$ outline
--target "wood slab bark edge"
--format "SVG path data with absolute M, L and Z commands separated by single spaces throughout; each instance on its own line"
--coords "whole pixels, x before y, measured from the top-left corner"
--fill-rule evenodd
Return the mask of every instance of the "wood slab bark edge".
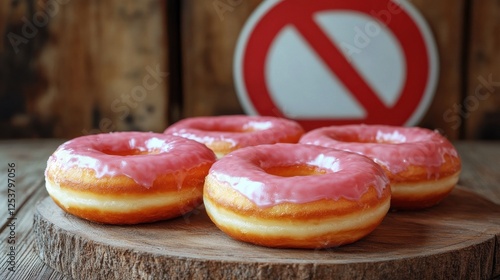
M 265 248 L 232 240 L 213 225 L 201 207 L 187 216 L 163 222 L 132 226 L 109 226 L 92 223 L 65 213 L 48 197 L 38 203 L 34 216 L 34 230 L 37 254 L 43 261 L 56 270 L 77 279 L 97 278 L 102 279 L 117 278 L 132 279 L 245 279 L 324 279 L 328 278 L 371 279 L 460 279 L 490 279 L 500 275 L 500 206 L 458 186 L 441 204 L 423 211 L 390 212 L 379 227 L 367 237 L 353 244 L 325 250 L 289 250 Z

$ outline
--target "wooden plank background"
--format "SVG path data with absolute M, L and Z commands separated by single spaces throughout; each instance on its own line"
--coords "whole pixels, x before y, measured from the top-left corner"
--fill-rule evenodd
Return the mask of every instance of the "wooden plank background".
M 184 117 L 244 113 L 235 94 L 232 74 L 233 54 L 238 35 L 247 18 L 262 0 L 149 0 L 142 1 L 54 0 L 10 0 L 0 2 L 0 108 L 0 138 L 39 137 L 75 137 L 83 134 L 122 130 L 143 130 L 160 132 L 170 123 Z M 429 0 L 411 0 L 429 24 L 436 40 L 439 52 L 440 76 L 435 97 L 427 113 L 419 125 L 439 130 L 451 139 L 500 139 L 500 2 L 488 0 L 445 0 L 437 2 Z
M 183 58 L 184 112 L 185 116 L 196 116 L 230 114 L 238 114 L 243 112 L 236 96 L 232 77 L 233 55 L 239 33 L 247 18 L 260 2 L 260 0 L 230 1 L 221 0 L 209 1 L 188 0 L 182 2 L 182 42 Z
M 114 0 L 108 1 L 54 0 L 42 1 L 20 0 L 3 6 L 1 14 L 6 14 L 9 20 L 0 30 L 4 30 L 2 59 L 11 65 L 2 64 L 2 79 L 2 98 L 17 95 L 23 96 L 23 103 L 18 105 L 18 111 L 10 114 L 11 133 L 26 137 L 73 137 L 85 134 L 121 130 L 162 130 L 167 122 L 168 81 L 166 6 L 164 1 L 150 0 L 141 1 L 127 0 Z
M 464 79 L 467 79 L 467 93 L 462 102 L 461 115 L 464 120 L 465 136 L 469 139 L 485 138 L 486 139 L 500 139 L 500 1 L 474 0 L 471 4 L 470 33 L 470 38 L 468 42 L 469 48 L 467 56 L 468 61 L 467 68 L 468 70 Z
M 439 78 L 434 99 L 429 108 L 420 125 L 428 128 L 437 129 L 447 136 L 451 139 L 456 139 L 461 137 L 460 126 L 456 127 L 449 120 L 448 112 L 453 105 L 459 103 L 464 93 L 461 82 L 464 46 L 463 45 L 465 13 L 465 4 L 466 0 L 460 0 L 456 1 L 452 0 L 435 1 L 427 0 L 415 0 L 411 1 L 422 14 L 428 23 L 434 35 L 439 55 Z M 452 112 L 454 118 L 456 114 Z

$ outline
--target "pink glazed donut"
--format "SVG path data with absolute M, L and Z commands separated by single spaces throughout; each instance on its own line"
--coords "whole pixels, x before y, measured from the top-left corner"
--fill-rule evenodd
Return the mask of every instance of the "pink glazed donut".
M 166 129 L 164 133 L 183 137 L 197 141 L 204 144 L 215 152 L 219 159 L 228 153 L 243 147 L 252 146 L 263 144 L 286 143 L 297 143 L 304 132 L 303 128 L 295 121 L 282 118 L 262 116 L 229 115 L 227 116 L 195 117 L 182 120 L 172 125 Z
M 438 203 L 450 193 L 458 181 L 461 168 L 461 163 L 458 153 L 450 142 L 437 132 L 422 128 L 414 127 L 401 127 L 378 125 L 346 125 L 342 126 L 334 126 L 317 129 L 309 132 L 301 138 L 300 143 L 317 145 L 334 148 L 357 153 L 367 156 L 372 159 L 384 169 L 391 182 L 392 195 L 391 208 L 396 209 L 417 209 L 429 207 Z
M 261 145 L 237 150 L 218 160 L 211 168 L 205 182 L 204 193 L 205 208 L 212 221 L 224 232 L 235 239 L 269 247 L 294 248 L 325 248 L 355 242 L 372 232 L 382 221 L 390 208 L 390 191 L 389 182 L 383 170 L 369 158 L 356 154 L 317 146 L 309 145 L 279 143 L 271 145 Z
M 73 139 L 61 145 L 49 158 L 45 172 L 46 188 L 53 200 L 65 211 L 79 217 L 95 222 L 109 224 L 134 224 L 158 221 L 179 216 L 190 211 L 202 203 L 202 191 L 205 177 L 216 158 L 212 151 L 201 144 L 184 138 L 154 133 L 130 132 L 119 132 L 117 133 L 90 135 Z

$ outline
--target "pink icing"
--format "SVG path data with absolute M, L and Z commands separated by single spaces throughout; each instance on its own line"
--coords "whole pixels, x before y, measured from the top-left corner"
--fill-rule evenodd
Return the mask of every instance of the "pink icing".
M 444 155 L 448 155 L 454 157 L 459 163 L 458 153 L 450 142 L 438 132 L 416 127 L 400 127 L 380 125 L 344 125 L 320 128 L 307 133 L 301 138 L 300 143 L 317 145 L 339 149 L 358 153 L 369 157 L 386 168 L 394 174 L 404 171 L 411 165 L 428 167 L 428 178 L 439 178 L 439 168 L 445 161 Z
M 145 187 L 149 188 L 157 177 L 162 174 L 177 172 L 182 176 L 183 171 L 203 164 L 216 161 L 214 153 L 203 145 L 194 141 L 179 137 L 155 133 L 137 132 L 118 132 L 114 133 L 90 135 L 73 139 L 63 144 L 52 154 L 48 160 L 46 172 L 52 164 L 66 170 L 72 167 L 87 168 L 94 170 L 97 177 L 124 175 L 132 179 L 137 183 Z M 116 155 L 132 151 L 151 154 Z
M 214 177 L 217 181 L 230 186 L 261 207 L 267 207 L 286 202 L 297 203 L 305 203 L 325 199 L 332 199 L 337 200 L 342 197 L 351 200 L 358 200 L 373 185 L 380 196 L 384 189 L 388 187 L 388 180 L 383 170 L 369 158 L 356 154 L 318 146 L 297 144 L 283 144 L 263 145 L 244 148 L 233 152 L 222 158 L 211 167 L 209 175 Z M 265 170 L 272 167 L 286 166 L 295 166 L 304 165 L 320 168 L 326 174 L 302 176 L 284 177 L 267 173 Z
M 279 142 L 293 135 L 300 137 L 303 133 L 302 127 L 295 121 L 275 117 L 257 116 L 235 115 L 231 116 L 195 117 L 182 120 L 172 125 L 166 129 L 164 133 L 183 137 L 197 141 L 205 144 L 209 144 L 215 141 L 222 141 L 231 143 L 233 147 L 240 147 L 253 146 L 261 144 L 271 144 Z

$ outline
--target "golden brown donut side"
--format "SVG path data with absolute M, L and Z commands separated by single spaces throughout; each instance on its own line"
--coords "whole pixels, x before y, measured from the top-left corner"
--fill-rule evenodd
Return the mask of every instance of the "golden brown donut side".
M 260 208 L 238 192 L 226 185 L 216 181 L 212 176 L 208 175 L 204 186 L 204 201 L 207 212 L 212 221 L 224 232 L 235 239 L 269 247 L 290 248 L 323 248 L 337 246 L 354 242 L 364 237 L 373 231 L 381 222 L 389 209 L 391 193 L 389 187 L 385 188 L 380 198 L 372 186 L 358 201 L 352 201 L 342 198 L 338 200 L 329 200 L 325 199 L 302 204 L 284 203 L 266 208 Z
M 359 125 L 353 124 L 320 128 L 307 133 L 301 138 L 300 142 L 355 152 L 365 155 L 372 159 L 382 167 L 391 183 L 392 193 L 392 199 L 391 208 L 396 209 L 423 209 L 437 204 L 451 192 L 458 181 L 461 168 L 460 158 L 452 143 L 436 131 L 417 127 L 403 127 L 383 125 Z
M 63 172 L 56 166 L 49 166 L 46 173 L 46 186 L 50 196 L 64 210 L 74 215 L 94 222 L 110 224 L 133 224 L 151 222 L 167 219 L 182 215 L 190 211 L 202 203 L 202 196 L 204 179 L 211 165 L 207 163 L 188 170 L 181 170 L 176 173 L 161 175 L 156 179 L 151 187 L 147 188 L 138 184 L 133 180 L 123 175 L 108 177 L 96 178 L 93 170 L 73 167 Z
M 437 204 L 443 200 L 454 188 L 458 181 L 461 169 L 461 163 L 459 158 L 448 155 L 445 155 L 443 164 L 437 167 L 437 176 L 429 177 L 429 167 L 411 165 L 406 170 L 396 174 L 390 172 L 382 166 L 387 176 L 391 182 L 392 195 L 391 208 L 403 210 L 410 210 L 427 208 Z

